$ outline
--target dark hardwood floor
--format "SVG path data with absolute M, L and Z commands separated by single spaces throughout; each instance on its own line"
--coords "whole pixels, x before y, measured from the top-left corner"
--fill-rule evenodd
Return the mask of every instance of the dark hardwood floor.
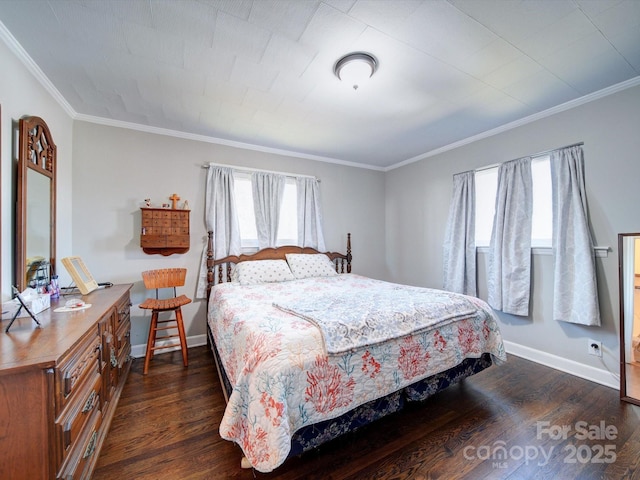
M 179 352 L 161 354 L 154 358 L 147 376 L 142 375 L 143 359 L 135 359 L 96 469 L 93 480 L 114 479 L 414 479 L 640 479 L 640 407 L 620 402 L 618 391 L 512 356 L 505 365 L 491 368 L 441 392 L 427 400 L 297 458 L 292 458 L 270 475 L 240 468 L 241 451 L 237 446 L 219 438 L 218 427 L 224 411 L 224 400 L 211 356 L 206 347 L 189 349 L 189 368 L 183 368 Z M 567 425 L 567 435 L 560 432 Z

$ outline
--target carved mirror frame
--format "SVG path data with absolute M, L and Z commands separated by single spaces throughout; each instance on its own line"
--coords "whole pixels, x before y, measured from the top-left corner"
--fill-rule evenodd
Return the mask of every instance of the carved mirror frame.
M 33 253 L 29 248 L 29 236 L 35 236 L 34 232 L 29 230 L 33 225 L 34 221 L 39 222 L 36 227 L 48 234 L 48 239 L 43 241 L 48 244 L 49 252 L 43 255 L 48 262 L 47 273 L 49 277 L 55 273 L 56 231 L 56 177 L 57 149 L 47 124 L 42 118 L 35 116 L 27 116 L 19 120 L 19 152 L 17 176 L 16 219 L 16 248 L 15 280 L 16 286 L 21 293 L 28 286 L 27 273 L 29 269 L 27 265 L 28 256 Z M 49 184 L 49 192 L 37 190 L 36 183 Z M 37 211 L 39 204 L 45 204 L 48 198 L 49 205 Z M 44 183 L 42 183 L 40 175 L 44 176 Z

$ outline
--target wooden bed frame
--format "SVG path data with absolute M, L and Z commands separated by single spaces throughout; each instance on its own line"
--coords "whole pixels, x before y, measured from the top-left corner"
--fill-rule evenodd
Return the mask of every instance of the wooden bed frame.
M 363 405 L 335 419 L 308 426 L 294 433 L 289 457 L 301 454 L 343 434 L 361 427 L 391 413 L 401 410 L 406 402 L 423 400 L 443 389 L 469 376 L 488 368 L 493 363 L 489 354 L 485 353 L 478 359 L 469 358 L 450 370 L 432 376 L 391 394 Z M 212 286 L 217 284 L 231 281 L 232 265 L 240 262 L 256 260 L 286 259 L 286 253 L 297 253 L 314 254 L 325 253 L 335 265 L 337 274 L 351 273 L 351 236 L 347 233 L 347 243 L 346 254 L 334 252 L 320 252 L 315 249 L 307 247 L 287 246 L 263 249 L 251 255 L 228 256 L 220 259 L 214 259 L 213 232 L 208 232 L 207 265 L 207 311 Z M 212 353 L 226 402 L 228 402 L 232 388 L 223 367 L 207 320 L 207 343 Z M 252 468 L 244 457 L 241 462 L 242 468 Z

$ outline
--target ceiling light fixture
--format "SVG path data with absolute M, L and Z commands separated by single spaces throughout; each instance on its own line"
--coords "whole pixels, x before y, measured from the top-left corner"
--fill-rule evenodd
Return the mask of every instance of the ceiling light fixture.
M 370 54 L 362 52 L 354 52 L 346 55 L 339 59 L 334 66 L 334 73 L 338 78 L 352 86 L 354 90 L 357 90 L 361 84 L 373 75 L 377 68 L 377 60 Z

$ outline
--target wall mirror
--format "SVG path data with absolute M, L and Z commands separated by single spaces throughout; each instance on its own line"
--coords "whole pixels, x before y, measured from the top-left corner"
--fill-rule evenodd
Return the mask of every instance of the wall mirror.
M 626 233 L 618 235 L 619 270 L 620 306 L 620 395 L 621 399 L 635 404 L 640 405 L 640 233 Z
M 41 117 L 29 116 L 19 120 L 19 152 L 17 176 L 16 219 L 16 250 L 15 283 L 20 292 L 29 287 L 43 289 L 49 284 L 51 275 L 55 273 L 56 213 L 56 146 L 45 121 Z

